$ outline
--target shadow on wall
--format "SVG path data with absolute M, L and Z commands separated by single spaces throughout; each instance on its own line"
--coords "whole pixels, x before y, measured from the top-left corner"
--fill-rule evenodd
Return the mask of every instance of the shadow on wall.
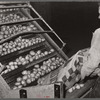
M 36 3 L 31 3 L 33 6 L 37 11 L 45 20 L 55 31 L 61 38 L 63 41 L 67 43 L 66 48 L 65 46 L 64 51 L 69 57 L 71 56 L 79 50 L 85 48 L 89 47 L 91 42 L 92 34 L 98 27 L 100 27 L 99 23 L 98 14 L 98 3 L 94 2 L 61 2 L 34 2 Z

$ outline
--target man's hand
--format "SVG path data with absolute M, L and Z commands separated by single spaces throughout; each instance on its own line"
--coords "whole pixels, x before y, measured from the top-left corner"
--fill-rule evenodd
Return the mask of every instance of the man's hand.
M 92 76 L 96 76 L 96 75 L 100 76 L 100 68 L 96 68 L 96 70 L 90 75 Z

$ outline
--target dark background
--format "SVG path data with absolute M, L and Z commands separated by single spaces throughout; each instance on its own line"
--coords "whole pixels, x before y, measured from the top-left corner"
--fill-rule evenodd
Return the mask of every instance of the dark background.
M 36 10 L 45 20 L 54 30 L 61 38 L 63 41 L 67 43 L 66 48 L 64 48 L 64 51 L 68 56 L 69 57 L 76 53 L 78 50 L 83 49 L 89 47 L 91 42 L 92 34 L 95 30 L 96 29 L 100 27 L 100 22 L 98 18 L 99 13 L 98 12 L 98 3 L 96 2 L 35 2 L 36 3 L 32 2 L 32 5 Z M 69 52 L 66 50 L 69 49 Z

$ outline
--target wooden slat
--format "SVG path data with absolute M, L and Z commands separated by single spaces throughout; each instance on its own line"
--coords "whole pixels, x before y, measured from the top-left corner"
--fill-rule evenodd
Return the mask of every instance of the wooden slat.
M 5 98 L 6 96 L 9 92 L 10 88 L 4 80 L 0 74 L 0 98 Z

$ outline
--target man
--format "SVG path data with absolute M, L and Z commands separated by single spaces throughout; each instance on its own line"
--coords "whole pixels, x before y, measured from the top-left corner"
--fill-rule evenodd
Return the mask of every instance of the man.
M 85 78 L 83 77 L 90 75 L 92 72 L 95 76 L 96 73 L 99 77 L 100 76 L 100 68 L 96 68 L 99 66 L 100 60 L 100 28 L 96 30 L 93 34 L 93 35 L 91 43 L 91 49 L 90 47 L 89 51 L 88 55 L 89 55 L 87 60 L 83 65 L 81 72 L 81 76 L 83 80 Z M 100 96 L 100 78 L 98 78 L 96 82 L 95 81 L 95 85 L 93 89 L 86 97 L 89 98 L 99 98 Z
M 88 52 L 87 59 L 86 63 L 85 61 L 82 67 L 81 74 L 83 80 L 84 78 L 84 77 L 89 75 L 94 71 L 95 71 L 94 74 L 96 74 L 100 75 L 100 69 L 98 68 L 97 68 L 100 62 L 100 28 L 96 30 L 93 34 L 93 36 L 91 42 L 91 46 Z
M 74 72 L 76 68 L 79 68 L 80 70 L 80 78 L 83 79 L 87 76 L 91 75 L 89 74 L 93 75 L 96 75 L 96 73 L 99 77 L 100 75 L 100 70 L 99 66 L 100 60 L 100 28 L 98 28 L 93 34 L 91 42 L 90 48 L 84 49 L 77 52 L 74 56 L 70 58 L 68 64 L 66 65 L 67 66 L 61 69 L 59 74 L 58 75 L 58 81 L 63 81 L 63 77 L 66 76 L 67 78 L 71 76 L 70 75 L 68 72 L 68 70 L 72 68 L 72 69 Z M 95 98 L 100 97 L 100 92 L 99 94 L 100 90 L 100 80 L 99 78 L 95 84 L 95 86 L 92 92 L 90 92 L 90 94 L 86 97 L 97 97 Z M 79 80 L 76 76 L 76 82 Z M 79 59 L 80 58 L 82 59 Z

